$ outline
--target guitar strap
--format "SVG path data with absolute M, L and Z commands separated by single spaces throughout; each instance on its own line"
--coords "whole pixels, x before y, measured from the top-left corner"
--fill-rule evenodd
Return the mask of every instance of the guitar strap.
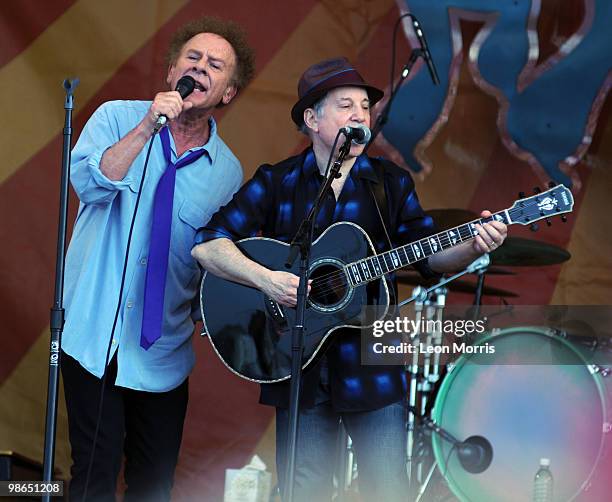
M 385 191 L 384 176 L 384 168 L 382 162 L 376 158 L 371 158 L 370 160 L 375 172 L 377 178 L 377 182 L 369 181 L 368 185 L 376 207 L 385 235 L 389 249 L 394 249 L 388 232 L 385 215 L 388 215 L 388 205 Z
M 384 177 L 384 167 L 382 161 L 376 158 L 371 158 L 370 160 L 377 178 L 377 182 L 368 181 L 368 185 L 375 204 L 386 239 L 390 250 L 394 248 L 387 228 L 387 224 L 389 216 L 388 205 L 385 188 Z M 390 300 L 390 305 L 397 305 L 397 299 L 394 288 L 391 284 L 389 288 Z M 392 317 L 395 310 L 391 308 L 387 315 Z M 387 281 L 386 275 L 384 280 Z M 384 215 L 388 217 L 386 219 Z

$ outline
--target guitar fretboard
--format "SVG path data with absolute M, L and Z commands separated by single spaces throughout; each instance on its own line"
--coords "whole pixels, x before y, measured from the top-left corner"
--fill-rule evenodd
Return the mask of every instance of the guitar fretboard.
M 496 213 L 487 218 L 477 219 L 454 228 L 446 230 L 422 239 L 388 251 L 346 265 L 345 270 L 353 286 L 363 284 L 379 278 L 386 274 L 417 262 L 444 250 L 473 239 L 477 234 L 476 225 L 495 220 L 500 221 L 508 225 L 513 223 L 513 211 L 520 212 L 520 208 L 515 208 Z

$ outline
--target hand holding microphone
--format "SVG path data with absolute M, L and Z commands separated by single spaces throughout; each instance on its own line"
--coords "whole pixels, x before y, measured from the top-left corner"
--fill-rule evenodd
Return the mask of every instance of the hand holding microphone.
M 157 94 L 151 108 L 156 110 L 154 114 L 156 118 L 156 122 L 154 126 L 154 132 L 158 132 L 167 122 L 168 118 L 173 119 L 179 116 L 181 112 L 194 106 L 190 103 L 183 103 L 183 99 L 192 93 L 195 87 L 195 80 L 190 76 L 183 76 L 177 83 L 175 91 L 179 93 L 180 97 L 179 100 L 174 92 L 163 92 Z M 156 111 L 161 109 L 165 112 Z

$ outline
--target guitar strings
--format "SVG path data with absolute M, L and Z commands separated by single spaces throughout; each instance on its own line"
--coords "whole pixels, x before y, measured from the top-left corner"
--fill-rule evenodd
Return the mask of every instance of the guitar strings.
M 391 253 L 394 252 L 398 253 L 401 248 L 410 262 L 403 266 L 407 266 L 420 260 L 410 261 L 405 249 L 412 245 L 419 243 L 422 249 L 422 242 L 437 237 L 442 249 L 446 249 L 451 244 L 451 240 L 447 233 L 449 231 L 444 231 L 437 234 L 433 234 L 425 239 L 401 246 L 394 250 L 376 254 L 353 263 L 355 265 L 367 260 L 377 259 L 380 270 L 383 270 L 380 262 L 381 256 L 387 270 L 389 267 L 385 258 L 386 255 L 392 263 Z M 338 287 L 344 286 L 349 283 L 348 276 L 345 270 L 341 269 L 336 270 L 322 275 L 314 279 L 311 285 L 313 289 L 318 286 L 318 294 L 326 294 L 332 292 Z M 393 268 L 381 274 L 376 273 L 372 274 L 367 264 L 366 266 L 370 274 L 370 278 L 356 285 L 361 285 L 373 280 L 381 278 L 386 274 L 394 271 L 402 267 Z M 474 237 L 470 233 L 470 237 L 462 237 L 462 242 L 466 242 Z M 455 228 L 457 229 L 475 222 L 479 222 L 478 219 L 473 221 Z M 461 232 L 457 230 L 460 236 Z
M 355 265 L 369 259 L 377 258 L 378 264 L 381 270 L 380 259 L 382 258 L 386 268 L 389 268 L 385 259 L 387 255 L 393 263 L 391 255 L 392 252 L 398 253 L 401 249 L 408 259 L 409 258 L 405 248 L 419 244 L 422 250 L 422 243 L 427 242 L 430 247 L 429 241 L 436 238 L 440 244 L 441 251 L 458 243 L 451 240 L 449 233 L 454 230 L 458 232 L 461 242 L 466 242 L 471 241 L 475 237 L 470 230 L 470 226 L 474 224 L 483 224 L 484 222 L 491 221 L 495 215 L 503 213 L 503 210 L 487 218 L 480 218 L 441 232 L 437 233 L 415 242 L 403 245 L 393 250 L 373 255 L 357 261 L 353 263 Z M 324 274 L 312 280 L 311 291 L 318 287 L 317 294 L 327 294 L 333 292 L 339 287 L 344 287 L 351 282 L 345 269 L 338 269 L 334 271 Z M 395 271 L 403 267 L 398 267 L 379 274 L 372 274 L 367 264 L 366 266 L 370 274 L 370 278 L 363 281 L 354 287 L 363 285 L 372 280 L 378 279 L 387 274 Z M 512 219 L 520 214 L 524 207 L 522 208 L 511 208 L 507 210 Z M 461 228 L 466 227 L 470 235 L 466 237 L 462 236 Z M 421 260 L 409 261 L 404 267 Z

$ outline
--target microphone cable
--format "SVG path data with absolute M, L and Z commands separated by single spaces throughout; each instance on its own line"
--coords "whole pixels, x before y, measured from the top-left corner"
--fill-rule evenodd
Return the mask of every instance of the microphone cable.
M 158 119 L 153 129 L 153 133 L 150 140 L 145 159 L 142 176 L 140 182 L 135 207 L 132 215 L 126 248 L 117 305 L 110 335 L 108 342 L 105 360 L 97 417 L 90 458 L 88 465 L 82 501 L 85 502 L 87 498 L 87 493 L 92 471 L 100 425 L 104 399 L 104 393 L 106 385 L 111 347 L 121 306 L 126 276 L 132 237 L 136 218 L 140 202 L 152 147 L 160 129 L 166 124 L 167 118 L 162 114 Z M 192 76 L 185 75 L 179 79 L 175 89 L 183 99 L 193 92 L 196 84 L 195 80 Z
M 104 393 L 107 381 L 109 358 L 118 318 L 120 312 L 126 276 L 133 231 L 141 197 L 150 155 L 154 141 L 157 136 L 157 131 L 155 131 L 149 142 L 146 156 L 135 205 L 131 220 L 124 260 L 117 305 L 110 335 L 108 342 L 105 360 L 103 378 L 102 377 L 100 396 L 94 436 L 92 442 L 92 447 L 88 465 L 84 489 L 82 498 L 82 502 L 86 502 L 87 498 L 87 493 L 92 471 L 100 425 L 104 399 Z

